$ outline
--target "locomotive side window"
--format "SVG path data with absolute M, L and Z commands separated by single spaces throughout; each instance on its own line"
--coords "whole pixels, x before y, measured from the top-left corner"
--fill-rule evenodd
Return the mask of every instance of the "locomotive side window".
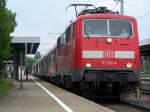
M 59 37 L 57 41 L 57 47 L 59 48 L 61 45 L 61 38 Z
M 66 31 L 66 43 L 68 43 L 70 39 L 71 35 L 71 26 L 69 26 Z
M 61 45 L 64 45 L 66 42 L 66 33 L 63 33 L 62 37 L 61 35 Z
M 85 19 L 83 22 L 83 36 L 86 37 L 117 37 L 121 38 L 124 37 L 128 37 L 132 36 L 132 26 L 131 21 L 127 20 L 121 20 L 105 19 Z
M 69 26 L 66 30 L 57 40 L 57 47 L 59 48 L 69 42 L 73 32 L 73 28 L 71 28 L 75 25 L 73 24 Z

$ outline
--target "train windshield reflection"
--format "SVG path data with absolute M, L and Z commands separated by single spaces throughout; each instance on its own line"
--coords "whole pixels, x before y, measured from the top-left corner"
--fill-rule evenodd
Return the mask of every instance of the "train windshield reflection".
M 119 20 L 103 19 L 85 19 L 83 25 L 83 33 L 84 37 L 106 37 L 104 36 L 109 37 L 128 37 L 132 36 L 132 26 L 131 21 L 127 20 Z

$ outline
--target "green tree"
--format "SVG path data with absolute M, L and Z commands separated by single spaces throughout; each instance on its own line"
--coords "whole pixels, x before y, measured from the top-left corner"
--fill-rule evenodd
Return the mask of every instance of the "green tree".
M 37 60 L 31 57 L 27 57 L 26 55 L 25 60 L 25 65 L 27 70 L 30 71 L 32 70 L 32 66 L 36 61 Z
M 41 55 L 39 51 L 37 51 L 34 57 L 36 60 L 37 58 L 37 60 L 41 58 Z
M 8 59 L 11 55 L 11 50 L 10 46 L 11 40 L 12 37 L 10 37 L 10 33 L 12 33 L 17 24 L 15 20 L 16 14 L 6 8 L 6 1 L 8 0 L 0 0 L 0 70 L 2 65 L 2 64 L 4 60 Z

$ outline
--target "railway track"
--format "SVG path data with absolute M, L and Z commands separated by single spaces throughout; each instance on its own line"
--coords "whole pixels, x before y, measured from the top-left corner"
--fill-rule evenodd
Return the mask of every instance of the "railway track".
M 131 100 L 125 99 L 121 99 L 120 101 L 112 99 L 94 99 L 88 98 L 88 99 L 93 101 L 97 103 L 113 110 L 117 112 L 149 112 L 150 110 L 150 100 L 146 101 L 140 101 L 142 102 Z M 80 96 L 82 96 L 80 93 L 73 90 L 67 90 L 69 91 Z M 61 88 L 65 89 L 63 86 Z M 45 80 L 45 81 L 50 82 L 46 80 Z M 41 79 L 43 80 L 45 79 Z
M 140 88 L 141 94 L 146 94 L 150 95 L 150 77 L 143 77 L 141 80 L 141 87 Z
M 139 101 L 135 100 L 137 101 L 132 100 L 122 99 L 120 101 L 112 99 L 96 99 L 88 98 L 88 99 L 93 101 L 99 104 L 109 108 L 117 112 L 149 112 L 150 110 L 150 100 L 146 101 L 148 100 Z M 76 93 L 78 92 L 70 91 L 78 95 L 82 96 L 83 95 Z
M 95 102 L 97 103 L 104 106 L 117 112 L 149 112 L 150 110 L 148 108 L 142 107 L 138 105 L 134 104 L 129 101 L 122 100 L 120 101 L 115 101 L 111 100 L 110 102 L 110 100 L 106 100 L 102 101 L 104 100 L 100 100 Z
M 141 100 L 141 101 L 130 100 L 126 99 L 122 99 L 121 101 L 127 104 L 132 105 L 136 107 L 138 107 L 142 109 L 149 110 L 150 112 L 150 101 Z
M 147 95 L 142 95 L 139 100 L 136 99 L 135 94 L 130 95 L 132 96 L 129 95 L 129 97 L 125 99 L 118 100 L 106 99 L 107 100 L 103 99 L 105 100 L 101 99 L 95 101 L 99 103 L 100 103 L 100 104 L 116 111 L 117 112 L 150 112 L 150 96 L 146 94 Z
M 141 80 L 141 91 L 142 93 L 146 93 L 150 94 L 150 77 L 143 77 Z
M 150 96 L 150 90 L 147 90 L 141 89 L 142 94 L 149 94 Z

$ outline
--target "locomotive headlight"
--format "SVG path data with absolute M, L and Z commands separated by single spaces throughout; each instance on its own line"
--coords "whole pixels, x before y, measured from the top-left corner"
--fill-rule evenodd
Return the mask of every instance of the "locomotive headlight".
M 127 68 L 132 68 L 132 64 L 131 63 L 127 63 Z
M 90 68 L 92 66 L 91 63 L 87 63 L 84 65 L 88 68 Z
M 107 43 L 110 43 L 108 44 L 112 43 L 112 38 L 107 38 Z

